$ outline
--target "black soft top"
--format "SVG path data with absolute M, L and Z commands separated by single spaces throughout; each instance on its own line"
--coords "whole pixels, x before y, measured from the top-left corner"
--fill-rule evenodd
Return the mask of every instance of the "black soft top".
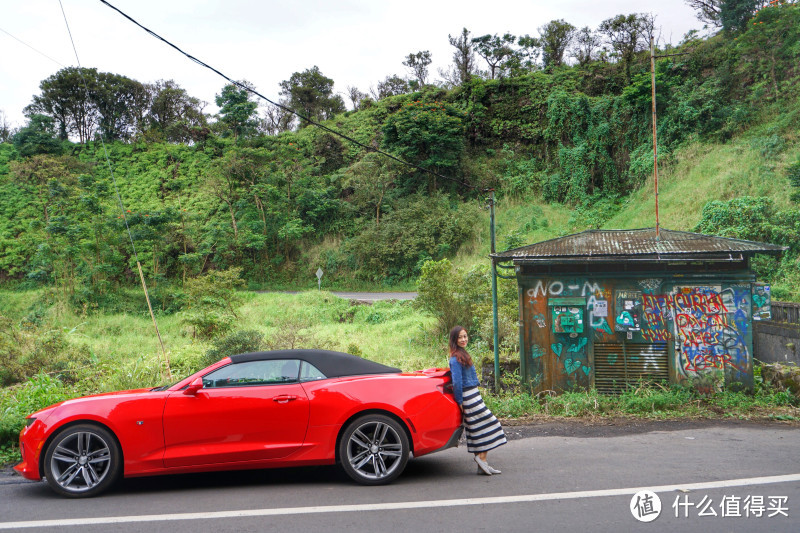
M 317 368 L 328 378 L 349 376 L 393 373 L 399 373 L 401 370 L 345 353 L 325 350 L 301 349 L 281 350 L 247 353 L 229 356 L 233 363 L 239 363 L 260 360 L 287 359 L 296 359 L 308 362 Z

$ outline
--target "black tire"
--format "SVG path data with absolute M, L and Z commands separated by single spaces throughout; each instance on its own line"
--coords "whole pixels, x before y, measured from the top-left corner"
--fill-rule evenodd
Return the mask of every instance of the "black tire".
M 408 461 L 410 448 L 408 438 L 401 424 L 388 416 L 376 414 L 367 414 L 354 420 L 346 427 L 339 444 L 339 457 L 342 469 L 353 480 L 362 485 L 383 485 L 394 481 L 403 471 Z
M 57 433 L 50 442 L 44 455 L 43 472 L 49 486 L 57 493 L 63 496 L 77 498 L 95 496 L 105 491 L 115 483 L 122 470 L 122 456 L 116 439 L 108 430 L 93 424 L 81 424 L 66 428 Z

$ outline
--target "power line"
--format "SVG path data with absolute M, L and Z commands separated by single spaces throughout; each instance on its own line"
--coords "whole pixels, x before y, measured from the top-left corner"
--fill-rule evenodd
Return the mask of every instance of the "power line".
M 273 105 L 293 114 L 308 123 L 346 140 L 370 152 L 375 152 L 398 162 L 404 165 L 424 172 L 436 177 L 455 182 L 471 189 L 476 188 L 465 182 L 443 175 L 424 167 L 413 164 L 374 147 L 364 144 L 349 136 L 328 127 L 282 104 L 273 101 L 252 88 L 231 78 L 217 69 L 207 64 L 143 25 L 116 7 L 105 0 L 99 0 L 104 4 L 155 38 L 166 44 L 197 64 L 212 71 L 230 83 L 266 101 Z
M 137 265 L 142 285 L 148 306 L 156 331 L 166 366 L 169 379 L 172 379 L 169 361 L 150 301 L 146 284 L 140 262 L 136 250 L 127 218 L 124 206 L 117 184 L 106 146 L 102 134 L 100 138 L 105 158 L 109 171 L 118 201 Z M 62 2 L 59 0 L 59 3 L 78 66 L 78 72 L 81 78 L 87 98 L 89 95 L 89 91 L 74 41 Z
M 0 27 L 0 31 L 6 34 L 32 50 L 48 59 L 62 67 L 66 66 L 44 53 L 22 40 Z

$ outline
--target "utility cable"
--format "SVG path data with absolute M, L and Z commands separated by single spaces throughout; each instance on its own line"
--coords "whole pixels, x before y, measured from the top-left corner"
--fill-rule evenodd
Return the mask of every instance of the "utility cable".
M 171 381 L 172 378 L 169 361 L 151 304 L 143 272 L 134 243 L 128 222 L 124 206 L 115 177 L 106 146 L 102 134 L 100 138 L 105 158 L 118 201 L 137 265 L 140 278 L 152 320 L 158 337 L 165 363 L 168 377 Z M 59 0 L 59 3 L 78 66 L 78 72 L 83 83 L 87 98 L 89 97 L 89 91 L 74 41 L 64 9 L 61 0 Z
M 347 135 L 326 126 L 299 112 L 280 103 L 273 101 L 252 88 L 231 78 L 222 72 L 183 50 L 163 37 L 143 25 L 116 7 L 105 0 L 99 0 L 104 4 L 155 38 L 161 41 L 200 66 L 210 70 L 237 87 L 248 92 L 285 111 L 289 112 L 312 125 L 344 139 L 368 151 L 380 154 L 404 165 L 421 171 L 442 179 L 454 182 L 471 189 L 477 188 L 472 185 L 457 179 L 443 175 L 424 167 L 411 163 L 379 149 L 365 144 Z
M 66 66 L 44 53 L 22 40 L 0 27 L 0 32 L 2 32 L 39 54 L 62 67 L 62 68 Z

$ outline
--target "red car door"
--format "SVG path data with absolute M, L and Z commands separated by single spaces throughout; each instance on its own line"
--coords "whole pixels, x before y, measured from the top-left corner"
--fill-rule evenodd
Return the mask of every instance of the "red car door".
M 181 390 L 171 394 L 166 402 L 163 419 L 165 442 L 165 467 L 178 467 L 233 462 L 258 461 L 284 458 L 300 447 L 304 441 L 309 415 L 309 400 L 298 380 L 299 361 L 273 360 L 228 365 L 203 377 L 203 388 L 190 395 Z

